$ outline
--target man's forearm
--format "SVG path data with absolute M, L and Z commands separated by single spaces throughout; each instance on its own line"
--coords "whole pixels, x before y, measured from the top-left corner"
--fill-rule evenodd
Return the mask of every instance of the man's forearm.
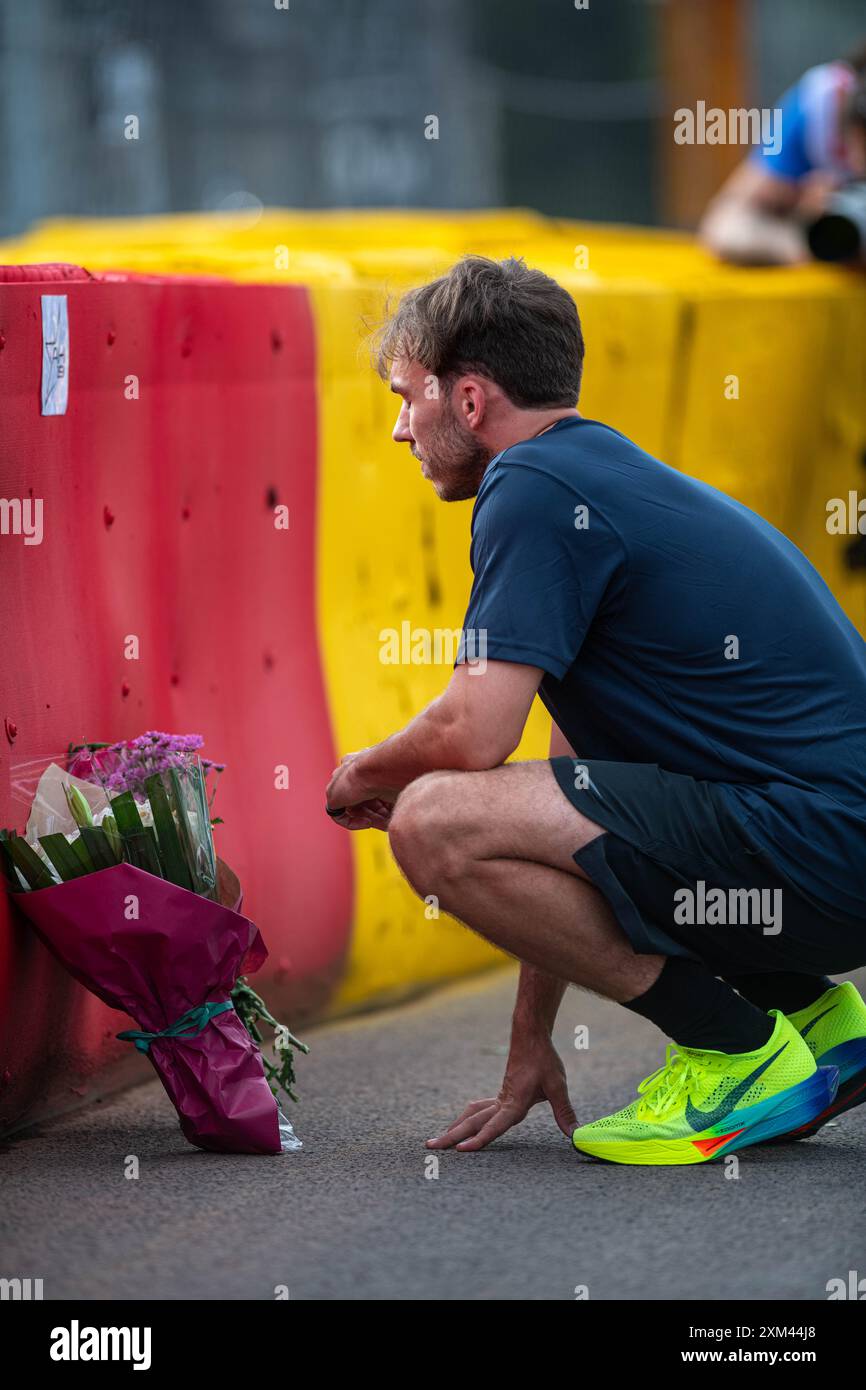
M 396 793 L 426 772 L 448 768 L 464 768 L 465 753 L 459 731 L 450 720 L 435 708 L 437 701 L 403 729 L 358 755 L 353 770 L 365 785 L 385 795 Z
M 394 801 L 403 788 L 426 773 L 440 770 L 479 771 L 499 767 L 517 748 L 543 673 L 537 666 L 489 660 L 482 672 L 461 662 L 456 668 L 446 690 L 404 728 L 382 742 L 349 757 L 333 775 L 327 793 L 329 809 L 379 800 Z
M 549 1036 L 552 1031 L 561 1001 L 568 983 L 527 964 L 522 963 L 512 1022 L 512 1040 L 529 1032 L 544 1032 Z
M 761 265 L 796 264 L 808 259 L 808 248 L 802 228 L 792 217 L 774 215 L 759 209 L 745 208 L 732 204 L 724 204 L 708 210 L 701 227 L 701 237 L 709 249 L 726 261 L 737 264 L 757 264 Z
M 355 771 L 365 784 L 382 792 L 398 792 L 426 772 L 447 769 L 470 771 L 495 766 L 502 760 L 499 747 L 484 742 L 477 731 L 470 733 L 466 722 L 452 702 L 440 696 L 403 729 L 358 755 Z

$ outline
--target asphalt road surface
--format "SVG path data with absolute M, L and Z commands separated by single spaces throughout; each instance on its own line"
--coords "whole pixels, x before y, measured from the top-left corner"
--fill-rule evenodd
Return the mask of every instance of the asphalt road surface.
M 547 1109 L 536 1108 L 521 1127 L 478 1154 L 440 1153 L 438 1177 L 431 1177 L 424 1139 L 440 1130 L 471 1099 L 494 1093 L 501 1077 L 515 980 L 511 970 L 452 987 L 410 1005 L 311 1031 L 312 1054 L 298 1063 L 303 1101 L 290 1112 L 305 1150 L 273 1158 L 204 1155 L 184 1142 L 158 1081 L 7 1141 L 0 1158 L 3 1234 L 0 1276 L 43 1278 L 45 1299 L 218 1298 L 268 1300 L 285 1284 L 292 1299 L 573 1300 L 583 1288 L 591 1299 L 826 1299 L 827 1280 L 866 1273 L 866 1105 L 805 1143 L 743 1150 L 736 1179 L 719 1162 L 684 1168 L 628 1168 L 596 1163 L 577 1154 L 557 1130 Z M 556 1028 L 580 1122 L 601 1116 L 632 1099 L 637 1082 L 663 1062 L 664 1042 L 651 1024 L 595 997 L 569 990 Z M 589 1048 L 574 1049 L 575 1025 L 588 1026 Z M 128 1154 L 141 1161 L 138 1179 L 124 1177 Z

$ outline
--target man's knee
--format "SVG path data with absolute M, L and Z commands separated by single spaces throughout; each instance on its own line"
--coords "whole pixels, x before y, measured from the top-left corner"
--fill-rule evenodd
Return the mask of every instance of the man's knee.
M 453 813 L 459 791 L 456 785 L 459 778 L 466 775 L 458 772 L 436 771 L 424 775 L 409 784 L 400 794 L 394 806 L 389 825 L 389 837 L 392 853 L 406 876 L 418 892 L 424 892 L 431 882 L 449 874 L 459 873 L 463 859 L 456 842 Z

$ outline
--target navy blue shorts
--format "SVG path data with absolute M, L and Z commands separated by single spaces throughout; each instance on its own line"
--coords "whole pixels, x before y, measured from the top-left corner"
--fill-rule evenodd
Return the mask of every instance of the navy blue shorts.
M 805 897 L 776 866 L 770 854 L 748 835 L 715 784 L 668 772 L 654 764 L 627 764 L 560 756 L 549 760 L 562 791 L 582 814 L 608 832 L 573 854 L 574 861 L 605 896 L 636 952 L 697 958 L 721 975 L 783 970 L 811 974 L 846 974 L 866 964 L 866 920 L 854 920 Z

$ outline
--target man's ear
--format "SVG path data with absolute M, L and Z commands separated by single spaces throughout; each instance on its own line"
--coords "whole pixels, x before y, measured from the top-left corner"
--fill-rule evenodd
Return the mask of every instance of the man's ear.
M 477 428 L 481 423 L 485 414 L 486 400 L 483 384 L 476 378 L 468 378 L 463 384 L 461 392 L 461 409 L 466 423 L 473 428 Z

